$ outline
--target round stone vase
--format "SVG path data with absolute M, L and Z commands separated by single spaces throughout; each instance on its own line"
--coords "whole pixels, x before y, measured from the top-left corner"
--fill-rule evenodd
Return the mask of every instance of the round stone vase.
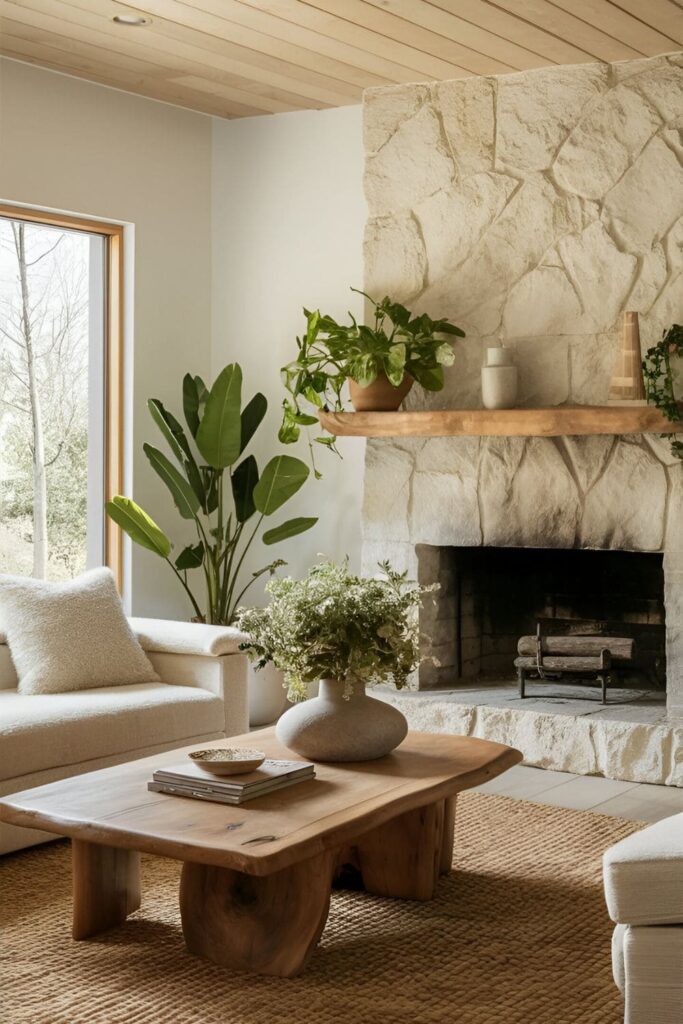
M 322 679 L 318 697 L 296 704 L 282 715 L 276 726 L 276 736 L 285 746 L 312 761 L 331 762 L 345 762 L 373 760 L 386 755 L 401 743 L 408 731 L 406 719 L 398 709 L 388 703 L 368 696 L 363 682 L 356 680 L 350 684 L 350 692 L 346 697 L 344 680 Z

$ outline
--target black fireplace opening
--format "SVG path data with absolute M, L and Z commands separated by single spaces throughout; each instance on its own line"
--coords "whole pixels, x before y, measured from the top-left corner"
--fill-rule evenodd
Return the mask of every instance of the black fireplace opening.
M 619 686 L 665 690 L 666 680 L 664 579 L 663 554 L 608 550 L 465 547 L 459 548 L 418 545 L 418 577 L 422 584 L 439 583 L 439 592 L 426 598 L 420 617 L 424 659 L 420 669 L 420 688 L 470 685 L 477 681 L 512 681 L 516 677 L 514 665 L 519 637 L 535 634 L 539 622 L 571 627 L 580 620 L 596 624 L 596 632 L 632 637 L 636 643 L 633 664 L 619 671 Z

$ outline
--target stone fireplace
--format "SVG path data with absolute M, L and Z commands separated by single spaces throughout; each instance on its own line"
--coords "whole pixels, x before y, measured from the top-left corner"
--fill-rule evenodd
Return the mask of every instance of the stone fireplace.
M 522 746 L 528 763 L 619 778 L 683 785 L 683 468 L 663 438 L 647 434 L 627 436 L 382 438 L 367 440 L 364 486 L 363 569 L 370 572 L 385 557 L 414 577 L 443 584 L 432 627 L 436 664 L 423 668 L 418 693 L 404 699 L 414 726 L 484 735 Z M 627 309 L 639 311 L 643 345 L 653 344 L 668 325 L 683 320 L 683 181 L 680 127 L 683 122 L 683 54 L 647 60 L 545 69 L 511 75 L 373 89 L 365 93 L 366 189 L 369 211 L 365 245 L 366 289 L 377 296 L 388 293 L 417 311 L 447 317 L 465 330 L 443 391 L 434 395 L 415 388 L 405 403 L 408 409 L 480 407 L 480 369 L 485 348 L 501 341 L 511 348 L 520 371 L 520 406 L 605 404 L 614 363 L 620 316 Z M 455 616 L 454 582 L 491 568 L 496 551 L 518 578 L 518 601 L 530 621 L 539 602 L 527 592 L 539 585 L 539 551 L 547 551 L 550 576 L 584 580 L 612 555 L 620 589 L 639 577 L 631 608 L 605 605 L 605 617 L 645 618 L 665 633 L 653 684 L 665 687 L 666 709 L 634 717 L 624 708 L 570 716 L 559 701 L 554 715 L 487 703 L 468 703 L 462 694 L 465 668 L 480 677 L 495 676 L 510 653 L 508 623 L 465 638 L 466 618 Z M 573 593 L 574 615 L 597 595 Z M 548 599 L 557 603 L 568 597 L 558 584 Z

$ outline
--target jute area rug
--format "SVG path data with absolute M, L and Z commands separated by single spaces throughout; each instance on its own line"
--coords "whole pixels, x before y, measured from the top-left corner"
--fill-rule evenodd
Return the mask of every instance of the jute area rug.
M 434 1024 L 620 1024 L 622 1005 L 611 976 L 609 923 L 601 890 L 601 855 L 608 846 L 643 826 L 612 817 L 542 806 L 503 797 L 467 793 L 459 799 L 453 873 L 441 881 L 434 902 L 423 904 L 377 898 L 356 892 L 335 892 L 326 931 L 306 973 L 290 981 L 235 974 L 188 955 L 184 948 L 178 910 L 178 863 L 155 857 L 143 858 L 143 907 L 123 925 L 93 940 L 76 943 L 70 939 L 70 865 L 67 841 L 0 858 L 0 890 L 2 905 L 0 1020 L 7 1024 Z

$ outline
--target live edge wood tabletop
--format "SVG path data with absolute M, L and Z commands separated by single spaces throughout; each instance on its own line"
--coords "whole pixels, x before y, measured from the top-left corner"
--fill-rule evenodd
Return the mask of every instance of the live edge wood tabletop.
M 236 807 L 149 792 L 146 788 L 154 770 L 182 762 L 190 746 L 13 794 L 0 800 L 0 819 L 13 824 L 41 829 L 72 837 L 74 876 L 73 938 L 85 938 L 119 923 L 140 905 L 139 851 L 166 856 L 184 861 L 179 901 L 187 949 L 233 969 L 291 977 L 303 969 L 325 927 L 332 884 L 342 865 L 355 870 L 367 891 L 380 895 L 430 900 L 440 873 L 450 870 L 456 794 L 497 776 L 523 759 L 519 750 L 476 738 L 411 732 L 397 750 L 378 761 L 344 764 L 315 764 L 317 777 Z M 267 730 L 230 738 L 230 746 L 257 746 L 271 758 L 297 759 Z M 226 745 L 220 739 L 206 746 Z

